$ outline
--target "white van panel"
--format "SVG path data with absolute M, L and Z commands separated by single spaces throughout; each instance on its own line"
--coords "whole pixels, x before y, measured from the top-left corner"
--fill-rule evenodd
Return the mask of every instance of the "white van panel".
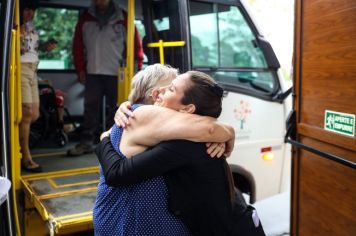
M 283 159 L 285 151 L 284 138 L 285 127 L 284 122 L 284 105 L 279 103 L 266 101 L 260 99 L 245 95 L 229 92 L 227 96 L 223 99 L 223 111 L 219 119 L 222 122 L 232 125 L 235 129 L 236 135 L 235 147 L 231 157 L 227 160 L 231 164 L 240 165 L 253 174 L 256 184 L 256 199 L 259 200 L 276 194 L 280 192 L 281 179 L 284 161 Z M 262 159 L 262 155 L 261 148 L 271 147 L 275 159 L 267 161 Z

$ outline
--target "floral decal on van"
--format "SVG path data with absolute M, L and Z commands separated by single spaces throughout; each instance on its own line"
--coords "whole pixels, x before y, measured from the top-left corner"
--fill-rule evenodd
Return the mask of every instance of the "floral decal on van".
M 235 117 L 239 122 L 240 120 L 240 129 L 242 129 L 244 128 L 244 124 L 246 121 L 251 112 L 250 106 L 249 102 L 242 100 L 241 100 L 239 105 L 238 107 L 234 109 Z

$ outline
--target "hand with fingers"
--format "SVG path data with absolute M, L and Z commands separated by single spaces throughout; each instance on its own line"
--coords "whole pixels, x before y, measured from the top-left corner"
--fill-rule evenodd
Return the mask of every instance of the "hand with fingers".
M 233 137 L 225 143 L 226 145 L 224 155 L 226 157 L 230 157 L 231 154 L 234 148 L 235 140 L 235 132 L 233 132 Z
M 78 81 L 82 84 L 84 85 L 86 81 L 86 72 L 85 71 L 82 71 L 78 72 Z
M 224 143 L 209 143 L 211 142 L 207 143 L 206 142 L 207 152 L 213 159 L 214 157 L 218 158 L 222 157 L 225 152 L 226 148 L 226 144 Z
M 111 127 L 110 129 L 104 132 L 100 135 L 100 141 L 101 141 L 106 137 L 110 136 L 111 132 Z
M 116 112 L 114 119 L 117 126 L 124 128 L 129 125 L 130 125 L 129 120 L 129 118 L 134 118 L 134 115 L 132 111 L 131 110 L 131 103 L 128 101 L 122 103 Z

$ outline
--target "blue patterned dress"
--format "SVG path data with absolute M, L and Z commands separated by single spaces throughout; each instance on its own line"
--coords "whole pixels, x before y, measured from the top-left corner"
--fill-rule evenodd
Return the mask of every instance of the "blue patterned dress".
M 93 219 L 95 235 L 131 235 L 158 236 L 162 235 L 169 236 L 192 235 L 182 222 L 169 212 L 168 207 L 168 191 L 163 177 L 161 176 L 147 180 L 138 184 L 132 185 L 125 187 L 118 187 L 114 188 L 105 184 L 105 180 L 101 170 L 97 196 L 93 212 Z M 120 158 L 126 158 L 119 149 L 119 145 L 122 135 L 123 129 L 113 125 L 110 137 L 112 145 L 119 154 Z M 133 105 L 132 110 L 136 109 L 139 105 Z

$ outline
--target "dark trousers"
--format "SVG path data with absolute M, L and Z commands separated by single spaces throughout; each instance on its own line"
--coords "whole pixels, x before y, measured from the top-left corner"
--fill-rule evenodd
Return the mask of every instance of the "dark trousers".
M 96 135 L 98 134 L 100 126 L 101 116 L 103 108 L 103 97 L 106 96 L 106 105 L 108 108 L 106 123 L 107 127 L 105 127 L 106 129 L 114 124 L 114 117 L 117 106 L 117 76 L 99 75 L 87 75 L 86 79 L 84 95 L 84 118 L 83 131 L 81 137 L 81 143 L 86 144 L 93 144 Z

